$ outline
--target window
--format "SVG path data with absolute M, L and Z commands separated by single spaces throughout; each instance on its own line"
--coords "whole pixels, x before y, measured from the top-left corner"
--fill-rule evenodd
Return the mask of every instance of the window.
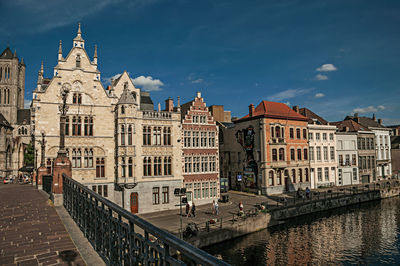
M 310 161 L 314 161 L 314 147 L 310 147 L 309 149 L 310 157 Z
M 298 127 L 296 130 L 296 135 L 297 139 L 300 139 L 301 138 L 300 134 L 300 130 Z
M 170 157 L 164 157 L 164 174 L 165 176 L 173 174 L 172 173 L 171 165 L 172 158 Z
M 209 132 L 209 147 L 215 147 L 215 132 Z
M 324 161 L 328 161 L 328 147 L 323 147 L 323 149 Z
M 272 161 L 277 161 L 277 149 L 272 149 Z
M 323 133 L 323 140 L 327 140 L 327 133 Z
M 151 176 L 151 158 L 149 157 L 144 157 L 143 162 L 143 167 L 144 165 L 143 170 L 144 168 L 143 176 Z
M 302 158 L 301 149 L 297 149 L 297 160 L 302 160 Z
M 274 138 L 275 136 L 274 126 L 273 128 L 271 125 L 271 138 Z
M 93 118 L 91 117 L 85 117 L 84 120 L 84 135 L 87 136 L 93 136 Z
M 162 203 L 165 204 L 169 203 L 169 187 L 162 187 Z
M 280 148 L 279 151 L 279 161 L 284 161 L 285 160 L 284 156 L 285 158 L 284 152 L 284 148 Z
M 190 147 L 191 145 L 191 131 L 184 131 L 184 147 Z
M 105 159 L 103 158 L 96 158 L 96 177 L 99 178 L 105 177 Z
M 295 161 L 295 150 L 292 148 L 290 151 L 290 157 L 292 161 Z
M 317 171 L 318 181 L 321 182 L 322 182 L 322 168 L 318 168 Z
M 321 147 L 317 147 L 316 150 L 317 155 L 316 158 L 317 156 L 317 161 L 321 161 Z
M 70 121 L 68 116 L 66 117 L 65 130 L 65 135 L 68 136 L 69 134 L 69 127 Z
M 126 177 L 126 162 L 125 157 L 122 157 L 121 160 L 121 177 Z
M 303 181 L 302 169 L 298 169 L 299 177 L 299 182 L 302 183 Z
M 296 183 L 296 170 L 294 169 L 292 169 L 292 182 L 295 183 Z
M 97 186 L 93 185 L 92 188 L 92 189 L 95 193 L 97 190 Z
M 368 169 L 371 169 L 371 158 L 372 157 L 368 156 L 367 161 L 367 165 Z
M 329 181 L 329 167 L 325 167 L 324 169 L 325 175 L 325 181 Z
M 216 170 L 216 156 L 210 156 L 209 161 L 210 166 L 209 164 L 210 173 L 211 172 L 215 172 Z
M 335 151 L 334 147 L 330 147 L 330 160 L 333 161 L 335 160 Z
M 73 116 L 72 123 L 72 135 L 75 136 L 80 136 L 81 134 L 81 118 L 79 117 Z
M 208 198 L 209 196 L 209 183 L 207 182 L 203 182 L 202 185 L 202 197 L 204 198 Z
M 121 139 L 121 145 L 124 146 L 125 144 L 125 125 L 121 125 L 121 135 L 120 133 Z
M 73 149 L 72 152 L 72 167 L 75 168 L 81 168 L 81 150 L 79 149 Z
M 128 145 L 132 145 L 132 125 L 129 125 L 128 128 Z
M 199 147 L 199 132 L 193 132 L 193 147 Z
M 134 158 L 130 157 L 128 159 L 128 177 L 133 177 L 133 159 Z
M 277 170 L 277 185 L 281 185 L 282 184 L 281 175 L 281 171 L 279 170 Z
M 343 165 L 343 155 L 339 155 L 339 165 Z
M 334 134 L 332 133 L 329 134 L 329 139 L 332 140 L 334 140 Z
M 207 132 L 200 132 L 201 137 L 200 140 L 200 146 L 202 147 L 206 147 L 207 145 Z
M 201 186 L 200 188 L 201 183 L 195 183 L 194 186 L 194 199 L 200 199 L 201 197 Z
M 81 67 L 81 60 L 80 55 L 77 55 L 76 58 L 76 67 L 79 68 Z
M 161 145 L 161 127 L 154 127 L 153 130 L 153 145 Z
M 275 134 L 276 138 L 280 138 L 281 136 L 281 131 L 279 126 L 276 126 L 275 129 Z
M 309 133 L 309 140 L 313 140 L 313 133 Z
M 103 188 L 100 184 L 98 187 L 98 194 L 100 195 L 104 194 L 102 192 L 102 188 Z
M 356 154 L 352 154 L 352 165 L 356 165 L 357 164 L 356 159 Z
M 346 155 L 345 159 L 346 157 L 345 165 L 350 165 L 350 155 L 348 154 L 346 154 Z
M 274 173 L 271 169 L 269 172 L 269 186 L 273 186 L 274 184 Z
M 320 140 L 320 133 L 316 133 L 316 140 Z
M 125 114 L 125 108 L 122 104 L 121 109 L 121 114 Z
M 208 170 L 208 157 L 206 156 L 202 156 L 201 159 L 201 172 L 207 172 Z
M 291 127 L 289 131 L 290 133 L 290 139 L 294 139 L 294 129 L 292 128 Z
M 306 148 L 304 148 L 304 156 L 303 154 L 304 160 L 308 160 L 308 153 Z
M 154 162 L 153 167 L 154 165 L 153 172 L 154 176 L 160 176 L 161 174 L 161 157 L 156 157 L 154 158 Z
M 305 182 L 309 182 L 309 179 L 308 170 L 306 167 L 305 172 Z
M 108 186 L 107 185 L 103 185 L 103 197 L 108 197 Z
M 164 135 L 163 137 L 164 143 L 164 145 L 171 145 L 171 128 L 169 127 L 164 127 L 163 131 Z
M 152 192 L 152 201 L 153 205 L 156 205 L 160 203 L 159 198 L 160 194 L 159 196 L 159 187 L 153 187 Z
M 91 149 L 85 149 L 84 152 L 84 168 L 92 168 L 93 166 L 93 150 Z
M 185 160 L 184 171 L 186 173 L 191 173 L 192 171 L 192 157 L 185 157 L 184 162 Z
M 353 180 L 356 181 L 357 181 L 357 168 L 353 168 Z
M 151 145 L 151 127 L 145 126 L 143 128 L 143 145 Z
M 303 139 L 307 139 L 307 130 L 305 129 L 303 129 Z

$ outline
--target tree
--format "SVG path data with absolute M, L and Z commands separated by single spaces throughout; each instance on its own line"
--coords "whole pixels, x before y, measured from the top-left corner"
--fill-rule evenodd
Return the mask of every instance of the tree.
M 25 165 L 33 166 L 34 164 L 34 152 L 33 147 L 31 143 L 29 143 L 26 147 L 24 154 L 24 161 Z

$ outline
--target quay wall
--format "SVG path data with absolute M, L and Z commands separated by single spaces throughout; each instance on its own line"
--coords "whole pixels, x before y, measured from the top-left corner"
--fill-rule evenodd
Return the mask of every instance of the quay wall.
M 267 212 L 259 211 L 245 217 L 239 217 L 237 216 L 230 221 L 220 225 L 217 224 L 205 231 L 199 231 L 197 236 L 185 240 L 197 247 L 201 248 L 242 236 L 280 224 L 284 224 L 288 220 L 292 218 L 317 212 L 320 212 L 370 201 L 393 197 L 400 195 L 400 187 L 391 187 L 375 190 L 371 190 L 345 195 L 338 195 L 310 201 L 300 202 L 294 205 L 278 207 Z

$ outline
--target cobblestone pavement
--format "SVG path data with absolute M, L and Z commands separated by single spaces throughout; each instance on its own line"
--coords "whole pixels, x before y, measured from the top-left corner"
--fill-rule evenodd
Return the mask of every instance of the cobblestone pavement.
M 85 264 L 60 219 L 54 207 L 44 194 L 31 185 L 7 184 L 0 183 L 0 265 L 68 265 L 68 261 L 71 257 L 75 260 L 69 265 L 85 265 Z

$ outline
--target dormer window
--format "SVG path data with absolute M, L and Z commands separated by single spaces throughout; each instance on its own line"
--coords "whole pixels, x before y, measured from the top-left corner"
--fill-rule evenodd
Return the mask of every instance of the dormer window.
M 80 55 L 77 55 L 76 58 L 76 67 L 79 68 L 81 67 L 81 60 Z

